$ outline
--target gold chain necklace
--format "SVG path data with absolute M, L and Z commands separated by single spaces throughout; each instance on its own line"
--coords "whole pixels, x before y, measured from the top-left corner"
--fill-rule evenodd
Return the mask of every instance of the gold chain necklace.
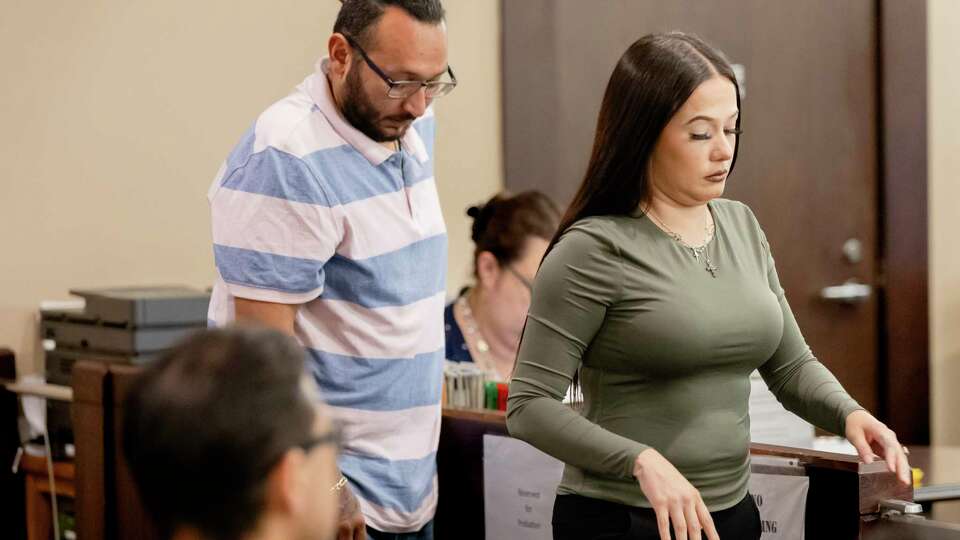
M 706 234 L 706 238 L 703 244 L 699 246 L 692 246 L 683 239 L 681 235 L 675 232 L 671 229 L 648 207 L 645 213 L 651 217 L 670 237 L 683 246 L 690 249 L 696 260 L 700 262 L 702 256 L 705 264 L 705 269 L 716 279 L 719 268 L 713 263 L 707 250 L 709 244 L 713 238 L 715 231 L 715 227 L 705 216 L 705 221 L 704 230 Z

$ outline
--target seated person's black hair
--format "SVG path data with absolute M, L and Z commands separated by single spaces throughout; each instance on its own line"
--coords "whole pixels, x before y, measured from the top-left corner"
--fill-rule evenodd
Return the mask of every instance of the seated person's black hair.
M 300 383 L 304 368 L 303 351 L 295 341 L 274 331 L 262 329 L 227 329 L 202 331 L 146 367 L 129 390 L 124 404 L 123 449 L 147 511 L 166 538 L 181 526 L 194 527 L 208 539 L 236 539 L 253 530 L 263 510 L 267 474 L 288 449 L 310 438 L 315 411 Z

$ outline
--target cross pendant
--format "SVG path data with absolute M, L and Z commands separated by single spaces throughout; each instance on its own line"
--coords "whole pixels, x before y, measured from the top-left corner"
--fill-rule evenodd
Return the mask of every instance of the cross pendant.
M 716 272 L 718 271 L 718 267 L 714 266 L 712 262 L 708 261 L 707 263 L 706 270 L 711 273 L 712 277 L 716 278 L 717 276 Z

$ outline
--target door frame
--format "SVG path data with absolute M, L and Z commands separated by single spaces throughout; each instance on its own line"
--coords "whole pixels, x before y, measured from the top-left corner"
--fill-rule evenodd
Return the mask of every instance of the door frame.
M 877 0 L 878 69 L 879 183 L 880 282 L 882 286 L 879 322 L 880 350 L 879 377 L 880 418 L 894 430 L 902 442 L 909 444 L 930 444 L 929 322 L 928 301 L 928 258 L 927 49 L 927 0 Z
M 878 224 L 878 383 L 878 417 L 889 425 L 905 444 L 930 444 L 930 413 L 927 219 L 927 0 L 875 0 L 877 56 L 877 94 Z M 537 59 L 536 69 L 542 73 L 553 74 L 558 62 L 552 18 L 553 0 L 528 0 L 522 13 L 504 8 L 505 0 L 501 0 L 501 81 L 504 97 L 511 92 L 524 92 L 523 107 L 533 104 L 550 110 L 557 104 L 552 88 L 524 86 L 517 82 L 521 77 L 511 77 L 511 71 L 530 68 L 506 61 L 506 56 L 520 49 L 524 57 Z M 511 156 L 527 156 L 542 149 L 555 133 L 552 119 L 535 131 L 511 121 L 511 100 L 503 99 L 502 117 L 504 177 L 508 188 L 520 190 L 540 185 L 554 176 L 552 170 L 532 170 Z M 531 29 L 551 39 L 529 40 Z M 507 148 L 508 139 L 515 147 Z M 509 10 L 514 16 L 504 16 Z

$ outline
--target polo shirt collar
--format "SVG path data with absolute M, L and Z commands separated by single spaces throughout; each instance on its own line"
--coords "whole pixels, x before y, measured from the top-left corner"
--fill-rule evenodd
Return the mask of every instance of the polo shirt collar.
M 395 153 L 373 140 L 350 124 L 344 117 L 334 102 L 327 76 L 328 70 L 328 58 L 324 57 L 317 61 L 315 74 L 308 78 L 306 87 L 309 95 L 330 124 L 334 131 L 356 150 L 360 153 L 374 166 L 378 166 Z M 415 128 L 411 125 L 401 139 L 401 146 L 418 161 L 422 163 L 426 162 L 429 158 L 425 145 Z M 428 109 L 427 115 L 433 113 Z

